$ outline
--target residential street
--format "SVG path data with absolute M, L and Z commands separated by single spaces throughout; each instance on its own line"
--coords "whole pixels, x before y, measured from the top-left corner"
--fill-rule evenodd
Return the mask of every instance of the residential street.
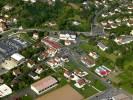
M 105 91 L 101 93 L 99 93 L 93 96 L 88 98 L 87 100 L 106 100 L 110 98 L 119 94 L 124 93 L 128 95 L 129 97 L 128 93 L 127 93 L 124 91 L 120 89 L 112 88 L 110 88 Z M 133 100 L 133 97 L 130 96 L 130 100 Z

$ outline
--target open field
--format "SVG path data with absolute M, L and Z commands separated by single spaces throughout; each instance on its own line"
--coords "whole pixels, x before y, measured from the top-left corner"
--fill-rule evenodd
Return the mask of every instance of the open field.
M 54 91 L 48 94 L 42 96 L 36 99 L 37 100 L 81 100 L 84 98 L 82 96 L 69 85 L 65 85 L 65 86 Z

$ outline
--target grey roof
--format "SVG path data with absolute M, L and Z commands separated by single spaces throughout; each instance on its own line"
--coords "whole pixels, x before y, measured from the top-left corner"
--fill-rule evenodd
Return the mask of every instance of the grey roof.
M 106 48 L 106 47 L 102 42 L 98 42 L 98 44 L 96 44 L 102 48 Z
M 122 42 L 124 42 L 133 41 L 133 36 L 122 36 L 121 39 L 122 37 Z
M 27 75 L 31 77 L 32 75 L 33 77 L 37 76 L 37 74 L 33 72 L 31 72 Z
M 0 58 L 5 57 L 5 58 L 8 57 L 14 53 L 15 53 L 24 48 L 27 47 L 27 43 L 24 41 L 17 38 L 11 38 L 7 39 L 4 39 L 0 41 L 0 55 L 3 55 L 1 56 L 0 57 Z

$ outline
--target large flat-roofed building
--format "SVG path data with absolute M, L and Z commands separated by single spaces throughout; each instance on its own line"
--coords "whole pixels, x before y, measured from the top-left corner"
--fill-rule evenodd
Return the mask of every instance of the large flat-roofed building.
M 12 89 L 5 84 L 1 84 L 3 85 L 0 85 L 0 98 L 1 98 L 5 96 L 10 95 L 12 93 Z
M 10 58 L 5 60 L 1 63 L 0 62 L 0 67 L 4 68 L 4 69 L 9 71 L 10 70 L 20 65 L 25 62 L 25 57 L 21 55 L 18 53 L 14 53 L 13 56 L 12 54 Z
M 15 37 L 17 38 L 14 37 L 12 38 L 4 39 L 0 40 L 0 61 L 2 58 L 2 61 L 7 58 L 11 56 L 13 54 L 27 47 L 28 45 L 28 43 L 19 38 Z
M 13 53 L 15 54 L 11 55 L 11 59 L 15 61 L 17 63 L 23 62 L 25 58 L 25 57 L 21 55 L 18 53 Z
M 39 95 L 55 87 L 56 85 L 57 87 L 58 82 L 54 77 L 50 76 L 47 77 L 42 79 L 36 82 L 31 85 L 31 89 Z

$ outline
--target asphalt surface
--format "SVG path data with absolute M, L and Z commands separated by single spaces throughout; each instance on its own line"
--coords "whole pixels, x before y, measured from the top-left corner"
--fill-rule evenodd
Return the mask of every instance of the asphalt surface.
M 118 95 L 122 93 L 127 94 L 125 95 L 129 96 L 129 99 L 132 100 L 133 100 L 133 97 L 129 95 L 124 91 L 120 89 L 113 88 L 109 88 L 111 89 L 108 89 L 102 93 L 98 94 L 88 98 L 87 100 L 110 100 L 108 99 L 114 96 Z

